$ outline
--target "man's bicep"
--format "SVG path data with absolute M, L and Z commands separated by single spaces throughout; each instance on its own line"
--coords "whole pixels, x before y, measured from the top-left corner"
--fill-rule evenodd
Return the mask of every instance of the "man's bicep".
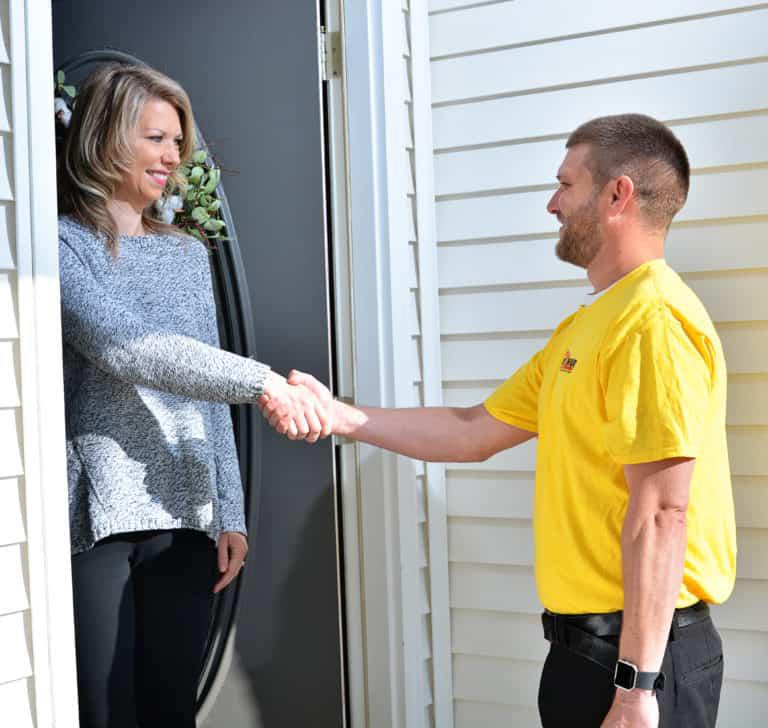
M 487 458 L 499 452 L 523 443 L 535 437 L 537 433 L 504 422 L 491 415 L 483 404 L 471 408 L 472 428 L 472 436 L 482 443 Z

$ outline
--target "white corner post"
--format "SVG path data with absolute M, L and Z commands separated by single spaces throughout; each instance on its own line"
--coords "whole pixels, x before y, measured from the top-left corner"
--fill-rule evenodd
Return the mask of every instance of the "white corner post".
M 53 94 L 52 24 L 50 3 L 33 0 L 10 0 L 10 20 L 15 198 L 18 291 L 19 353 L 21 372 L 22 425 L 30 602 L 30 626 L 33 657 L 34 702 L 37 728 L 78 728 L 78 721 L 71 577 L 68 499 L 67 491 L 58 262 Z

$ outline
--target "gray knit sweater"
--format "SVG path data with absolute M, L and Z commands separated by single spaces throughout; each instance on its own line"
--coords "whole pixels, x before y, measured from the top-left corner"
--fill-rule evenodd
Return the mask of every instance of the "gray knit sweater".
M 72 218 L 62 217 L 59 224 L 61 289 L 69 495 L 72 553 L 82 552 L 110 534 L 143 530 L 185 528 L 204 531 L 215 541 L 220 531 L 245 531 L 243 494 L 228 404 L 254 402 L 260 397 L 269 367 L 220 349 L 207 250 L 194 238 L 168 235 L 121 236 L 116 259 L 107 250 L 102 240 Z

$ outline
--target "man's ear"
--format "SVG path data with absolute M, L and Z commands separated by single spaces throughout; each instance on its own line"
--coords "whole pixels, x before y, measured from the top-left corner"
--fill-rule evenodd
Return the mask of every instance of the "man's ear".
M 612 180 L 610 184 L 610 194 L 609 211 L 612 216 L 623 214 L 627 205 L 634 195 L 634 184 L 631 178 L 625 175 L 623 175 Z

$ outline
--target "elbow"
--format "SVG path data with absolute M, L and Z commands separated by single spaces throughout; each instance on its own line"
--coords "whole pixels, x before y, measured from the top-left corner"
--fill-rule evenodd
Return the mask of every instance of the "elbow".
M 685 528 L 687 524 L 687 503 L 685 504 L 677 504 L 663 505 L 658 507 L 653 514 L 653 522 L 657 529 L 672 529 Z

